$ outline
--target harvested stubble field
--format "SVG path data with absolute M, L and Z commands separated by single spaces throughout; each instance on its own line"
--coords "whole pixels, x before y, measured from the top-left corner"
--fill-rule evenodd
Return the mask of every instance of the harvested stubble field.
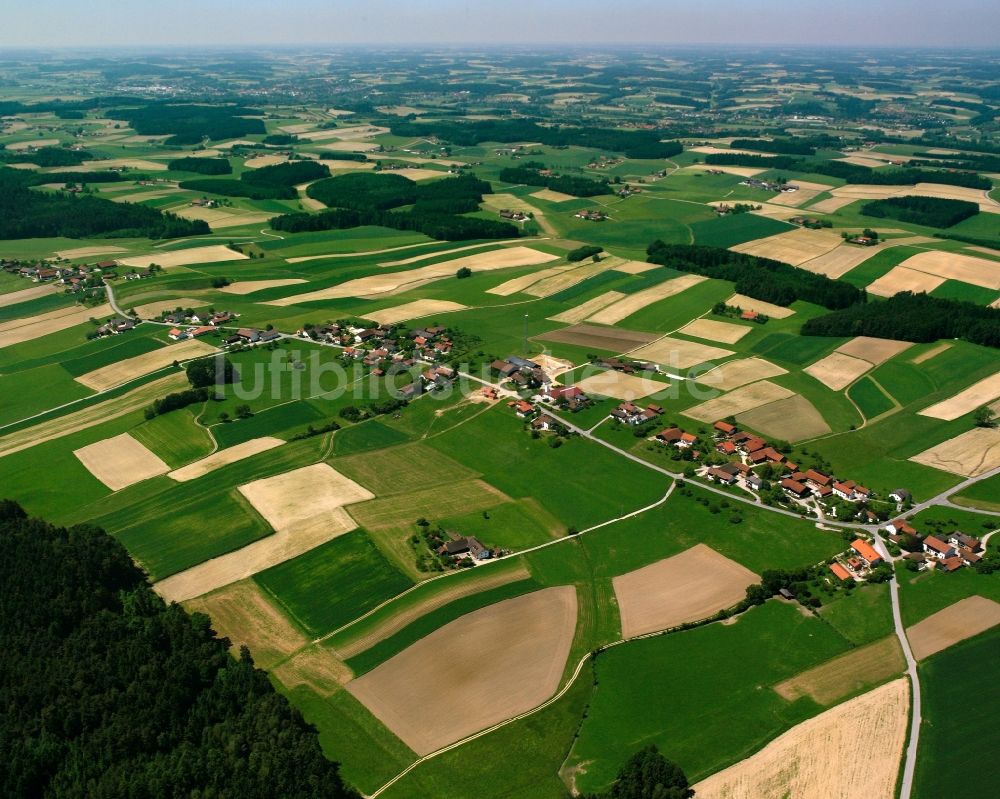
M 411 530 L 414 520 L 422 516 L 426 518 L 442 518 L 491 508 L 512 500 L 507 495 L 482 480 L 472 479 L 414 490 L 401 494 L 377 499 L 351 507 L 350 512 L 358 525 L 370 530 L 390 530 L 400 528 Z M 419 473 L 420 467 L 413 467 Z
M 253 575 L 275 565 L 290 560 L 357 527 L 342 506 L 371 499 L 375 495 L 339 474 L 327 464 L 319 463 L 240 486 L 239 491 L 271 526 L 276 533 L 235 551 L 212 559 L 156 583 L 153 588 L 167 601 L 184 601 Z
M 96 307 L 86 308 L 76 305 L 29 317 L 11 320 L 0 324 L 0 348 L 6 347 L 32 340 L 88 322 L 92 318 L 104 318 L 112 313 L 112 307 L 106 303 Z
M 658 268 L 658 265 L 641 261 L 629 260 L 622 263 L 613 265 L 612 270 L 634 275 L 643 273 Z
M 288 278 L 286 279 L 263 280 L 247 281 L 237 281 L 220 289 L 222 292 L 241 296 L 271 288 L 306 283 L 307 281 L 301 278 Z
M 790 397 L 766 404 L 736 415 L 737 423 L 758 431 L 770 437 L 795 442 L 831 433 L 831 427 L 811 402 L 801 395 L 797 394 Z
M 597 395 L 630 401 L 639 399 L 667 389 L 670 384 L 642 377 L 609 370 L 596 374 L 591 375 L 576 383 L 579 388 L 590 395 Z
M 467 251 L 492 247 L 496 245 L 513 244 L 519 243 L 519 238 L 509 240 L 469 245 L 428 253 L 419 254 L 403 259 L 379 263 L 379 267 L 386 267 L 405 266 L 425 260 L 439 258 Z M 427 246 L 431 244 L 436 244 L 440 242 L 430 242 L 426 244 L 408 245 L 365 253 L 369 255 L 385 253 L 417 247 Z M 302 259 L 288 259 L 290 263 L 298 261 Z
M 223 262 L 242 260 L 249 260 L 249 256 L 235 251 L 224 245 L 209 245 L 205 246 L 171 251 L 162 251 L 121 259 L 117 262 L 122 266 L 140 268 L 147 268 L 152 264 L 156 264 L 164 268 L 197 264 Z
M 979 381 L 950 398 L 919 411 L 919 415 L 926 416 L 947 421 L 951 421 L 974 410 L 982 405 L 987 404 L 1000 397 L 1000 372 Z
M 699 544 L 679 554 L 634 571 L 613 578 L 613 585 L 621 616 L 622 637 L 626 638 L 666 629 L 688 622 L 704 619 L 722 609 L 732 606 L 744 598 L 746 587 L 759 581 L 759 577 L 744 566 L 723 556 L 704 544 Z
M 699 275 L 688 274 L 677 277 L 643 290 L 628 295 L 623 299 L 595 313 L 589 320 L 595 323 L 613 325 L 652 304 L 680 293 L 689 288 L 708 279 Z
M 827 229 L 815 230 L 804 227 L 731 247 L 733 251 L 750 255 L 772 259 L 793 265 L 799 265 L 823 255 L 838 247 L 845 246 L 839 234 Z
M 880 365 L 886 361 L 914 345 L 910 342 L 881 338 L 858 336 L 838 347 L 836 351 L 846 355 L 863 359 L 876 366 Z
M 290 158 L 286 155 L 263 155 L 253 157 L 244 161 L 244 166 L 251 168 L 258 168 L 275 165 L 287 162 Z
M 284 444 L 284 440 L 272 437 L 262 437 L 250 440 L 216 452 L 168 473 L 169 477 L 179 482 L 185 482 L 196 479 L 223 467 Z
M 454 302 L 442 300 L 424 299 L 368 313 L 365 317 L 373 320 L 381 325 L 394 324 L 412 319 L 430 316 L 436 314 L 465 310 L 467 306 Z
M 189 219 L 206 221 L 213 230 L 229 227 L 233 227 L 251 224 L 257 224 L 265 222 L 277 214 L 273 213 L 242 211 L 232 211 L 228 210 L 185 207 L 174 211 L 177 215 Z
M 0 457 L 24 450 L 45 442 L 110 421 L 147 406 L 155 399 L 189 386 L 184 374 L 178 372 L 148 383 L 118 397 L 98 403 L 76 412 L 11 433 L 0 436 Z
M 734 294 L 724 302 L 730 306 L 738 307 L 745 311 L 748 310 L 754 311 L 775 319 L 783 319 L 793 315 L 795 311 L 789 308 L 765 302 L 740 294 Z
M 975 428 L 911 457 L 911 461 L 934 468 L 967 477 L 977 477 L 1000 466 L 1000 429 L 992 428 Z
M 0 294 L 0 308 L 39 298 L 40 297 L 54 294 L 56 291 L 52 285 L 45 284 L 33 287 L 11 292 L 4 294 Z
M 808 696 L 821 705 L 831 705 L 868 685 L 881 682 L 902 673 L 907 666 L 898 640 L 893 634 L 866 646 L 860 647 L 775 685 L 774 690 L 785 699 L 792 702 L 803 696 Z
M 160 348 L 144 354 L 116 362 L 76 377 L 76 381 L 95 391 L 104 391 L 160 369 L 168 367 L 176 361 L 180 362 L 213 354 L 217 351 L 215 347 L 203 341 L 192 339 Z
M 877 279 L 867 286 L 866 291 L 874 296 L 890 297 L 902 291 L 911 291 L 915 293 L 930 293 L 945 282 L 945 278 L 901 266 L 895 266 L 889 272 Z
M 724 343 L 733 344 L 739 341 L 746 335 L 751 332 L 752 327 L 707 319 L 697 319 L 676 331 L 679 333 L 690 336 Z
M 619 353 L 633 350 L 658 339 L 659 335 L 590 324 L 578 324 L 551 331 L 535 337 L 537 340 L 568 344 L 584 347 L 591 347 Z
M 837 248 L 816 258 L 800 263 L 798 267 L 816 274 L 821 274 L 831 278 L 837 278 L 841 277 L 862 264 L 881 251 L 895 246 L 909 246 L 936 241 L 928 237 L 916 236 L 902 238 L 889 240 L 873 246 L 844 245 Z
M 443 589 L 414 604 L 406 606 L 403 610 L 385 619 L 369 629 L 362 635 L 331 647 L 332 651 L 341 659 L 346 660 L 369 649 L 382 641 L 387 639 L 418 619 L 459 599 L 492 590 L 514 582 L 529 579 L 531 575 L 527 568 L 520 564 L 514 569 L 494 569 L 495 573 L 487 574 L 484 578 L 472 580 L 452 581 Z
M 307 644 L 306 637 L 297 630 L 252 580 L 244 580 L 184 603 L 188 612 L 203 612 L 211 618 L 213 628 L 219 635 L 230 639 L 233 650 L 238 652 L 240 646 L 245 645 L 250 649 L 256 665 L 261 668 L 268 669 Z
M 991 289 L 1000 290 L 1000 261 L 962 254 L 935 250 L 918 253 L 903 261 L 899 266 L 949 280 L 955 280 Z
M 648 360 L 669 368 L 681 370 L 700 364 L 723 359 L 735 353 L 730 350 L 671 337 L 662 337 L 654 342 L 630 352 L 630 356 L 640 360 Z
M 873 364 L 861 359 L 846 355 L 840 352 L 834 352 L 802 370 L 835 392 L 841 390 L 873 368 Z
M 698 377 L 698 382 L 723 391 L 728 391 L 758 380 L 782 375 L 788 373 L 785 369 L 762 358 L 752 357 L 727 362 Z
M 532 193 L 531 196 L 540 199 L 558 203 L 578 199 L 576 196 L 547 189 L 545 189 Z
M 705 422 L 712 422 L 742 413 L 767 404 L 795 396 L 791 390 L 766 380 L 762 380 L 736 389 L 728 393 L 700 404 L 683 412 L 687 416 Z
M 872 799 L 893 797 L 906 734 L 909 702 L 909 682 L 900 678 L 829 710 L 796 726 L 773 741 L 758 753 L 694 785 L 698 799 L 760 799 L 764 797 L 794 797 L 798 799 Z
M 576 268 L 574 264 L 551 267 L 535 272 L 510 279 L 496 286 L 486 290 L 487 293 L 499 296 L 509 296 L 524 291 L 538 282 L 572 271 Z
M 76 450 L 73 453 L 90 473 L 114 492 L 121 489 L 158 475 L 164 474 L 170 469 L 158 456 L 126 432 L 115 437 L 99 441 Z
M 838 199 L 847 199 L 851 201 L 860 199 L 869 200 L 884 199 L 892 197 L 916 196 L 963 200 L 977 203 L 982 211 L 1000 214 L 1000 203 L 988 197 L 984 190 L 971 188 L 929 183 L 919 183 L 914 186 L 900 185 L 877 185 L 851 184 L 832 189 L 831 194 Z
M 987 630 L 1000 623 L 1000 604 L 982 596 L 974 595 L 953 604 L 946 608 L 907 628 L 906 633 L 915 658 L 921 661 L 950 646 Z
M 576 324 L 581 322 L 597 312 L 625 298 L 626 294 L 616 291 L 608 291 L 593 298 L 581 304 L 549 318 L 550 320 L 567 324 Z
M 573 286 L 587 279 L 613 268 L 613 258 L 597 263 L 587 263 L 546 277 L 525 288 L 524 292 L 532 296 L 541 298 L 550 296 Z
M 817 213 L 834 213 L 840 209 L 856 201 L 856 198 L 850 197 L 831 197 L 819 201 L 808 207 L 808 210 Z
M 458 269 L 468 268 L 475 272 L 489 271 L 545 263 L 558 259 L 558 257 L 529 247 L 516 246 L 463 257 L 410 270 L 383 274 L 354 279 L 338 285 L 315 291 L 270 301 L 264 304 L 283 306 L 329 299 L 352 297 L 370 297 L 387 296 L 415 289 L 446 277 L 453 277 Z
M 368 673 L 348 684 L 347 689 L 418 755 L 427 754 L 485 728 L 532 709 L 553 695 L 558 687 L 574 635 L 577 613 L 576 589 L 572 586 L 553 587 L 498 603 L 466 615 L 442 627 Z

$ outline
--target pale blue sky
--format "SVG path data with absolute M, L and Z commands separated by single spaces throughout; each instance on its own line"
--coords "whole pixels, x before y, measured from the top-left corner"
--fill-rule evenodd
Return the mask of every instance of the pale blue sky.
M 914 0 L 659 0 L 347 0 L 53 0 L 7 0 L 0 16 L 0 46 L 179 45 L 277 43 L 283 44 L 394 43 L 632 43 L 698 44 L 711 43 L 1000 47 L 1000 3 L 995 0 L 951 0 L 945 3 Z

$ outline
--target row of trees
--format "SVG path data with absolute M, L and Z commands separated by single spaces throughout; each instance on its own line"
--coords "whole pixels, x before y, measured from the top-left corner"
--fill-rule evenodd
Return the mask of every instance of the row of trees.
M 263 120 L 255 117 L 264 116 L 261 110 L 235 105 L 217 105 L 177 103 L 169 101 L 144 101 L 136 106 L 115 109 L 114 118 L 126 120 L 137 133 L 144 135 L 171 134 L 165 143 L 169 145 L 189 145 L 201 143 L 204 138 L 215 140 L 240 137 L 251 134 L 262 134 L 266 132 Z
M 55 237 L 81 238 L 95 235 L 128 237 L 171 238 L 210 233 L 208 224 L 200 220 L 189 220 L 139 204 L 119 203 L 87 195 L 82 196 L 34 191 L 27 187 L 33 182 L 30 172 L 26 178 L 19 170 L 0 168 L 0 239 L 13 239 Z
M 0 150 L 0 162 L 9 163 L 29 162 L 43 168 L 80 165 L 85 161 L 94 159 L 94 154 L 84 150 L 72 150 L 59 147 L 43 147 L 29 153 L 18 151 Z
M 299 196 L 295 186 L 329 176 L 330 172 L 327 166 L 311 160 L 296 160 L 264 167 L 243 172 L 239 179 L 218 179 L 206 178 L 183 181 L 179 184 L 181 188 L 202 192 L 234 197 L 247 197 L 253 199 L 293 199 Z M 184 159 L 194 161 L 215 159 Z
M 981 306 L 974 303 L 907 292 L 901 292 L 885 300 L 856 305 L 807 320 L 801 329 L 802 335 L 829 336 L 856 336 L 860 335 L 917 342 L 928 342 L 944 339 L 958 338 L 986 346 L 1000 347 L 1000 309 Z
M 400 175 L 388 174 L 355 173 L 338 176 L 312 184 L 307 191 L 310 196 L 332 207 L 316 214 L 301 213 L 284 215 L 271 220 L 272 229 L 295 232 L 353 228 L 363 225 L 376 225 L 401 230 L 414 230 L 439 240 L 517 238 L 521 232 L 514 224 L 492 220 L 460 215 L 477 210 L 484 194 L 491 192 L 490 184 L 471 175 L 446 179 L 422 185 Z M 391 210 L 405 205 L 413 206 L 408 210 Z
M 980 212 L 978 203 L 961 200 L 916 196 L 902 196 L 873 201 L 865 204 L 861 209 L 861 214 L 870 217 L 895 219 L 900 221 L 940 228 L 952 227 L 962 221 L 976 215 Z
M 120 543 L 95 526 L 60 528 L 28 516 L 10 500 L 0 502 L 0 637 L 5 644 L 0 659 L 0 748 L 0 795 L 9 796 L 118 797 L 217 797 L 221 796 L 356 799 L 357 794 L 343 784 L 337 765 L 324 758 L 316 732 L 256 668 L 245 646 L 237 659 L 228 654 L 229 641 L 217 638 L 206 615 L 188 615 L 178 604 L 164 605 Z
M 390 130 L 393 135 L 414 138 L 434 137 L 461 146 L 472 146 L 485 142 L 498 142 L 503 143 L 533 141 L 552 146 L 576 146 L 611 152 L 621 152 L 628 158 L 647 159 L 669 158 L 682 153 L 683 147 L 676 141 L 662 141 L 662 132 L 647 130 L 632 131 L 591 127 L 542 126 L 528 119 L 508 120 L 503 119 L 468 122 L 451 121 L 419 122 L 398 121 L 391 124 Z
M 208 175 L 232 174 L 232 166 L 227 158 L 203 157 L 183 157 L 171 160 L 168 164 L 168 169 L 172 171 L 178 171 L 193 172 Z
M 528 163 L 522 166 L 505 168 L 499 174 L 499 180 L 507 183 L 524 184 L 531 186 L 541 186 L 554 191 L 581 197 L 588 197 L 609 193 L 607 181 L 598 181 L 583 177 L 567 175 L 542 175 L 540 170 L 545 166 L 537 163 Z
M 736 284 L 736 291 L 766 302 L 786 306 L 797 300 L 803 300 L 831 309 L 841 309 L 865 302 L 865 291 L 845 283 L 773 260 L 730 251 L 726 249 L 702 245 L 667 244 L 657 239 L 647 249 L 648 262 L 669 266 L 679 270 L 732 281 Z
M 992 182 L 987 178 L 973 172 L 956 172 L 928 169 L 911 168 L 875 169 L 839 161 L 811 159 L 800 159 L 785 155 L 767 156 L 736 153 L 718 153 L 705 155 L 706 165 L 731 165 L 795 171 L 825 175 L 842 179 L 849 184 L 886 185 L 913 185 L 924 182 L 988 190 L 992 188 Z

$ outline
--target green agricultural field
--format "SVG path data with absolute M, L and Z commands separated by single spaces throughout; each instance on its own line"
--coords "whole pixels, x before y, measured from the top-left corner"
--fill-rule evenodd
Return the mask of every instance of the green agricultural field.
M 914 796 L 923 799 L 955 794 L 954 774 L 962 774 L 961 795 L 970 799 L 985 799 L 995 795 L 1000 768 L 994 758 L 984 757 L 982 753 L 994 751 L 1000 740 L 1000 727 L 996 724 L 995 711 L 1000 701 L 1000 629 L 993 629 L 938 653 L 920 666 L 923 719 L 914 784 Z M 952 747 L 955 741 L 975 742 L 972 747 Z
M 387 426 L 376 420 L 372 420 L 340 431 L 334 437 L 334 454 L 339 455 L 346 455 L 383 448 L 406 442 L 409 437 L 398 430 Z
M 819 609 L 819 615 L 855 646 L 860 646 L 878 640 L 893 633 L 894 629 L 892 619 L 888 584 L 859 586 L 849 594 Z
M 52 407 L 52 397 L 57 395 L 64 403 L 84 398 L 94 394 L 92 390 L 74 381 L 61 364 L 53 363 L 26 370 L 0 375 L 0 394 L 4 398 L 0 406 L 0 425 L 10 424 L 42 412 Z
M 370 610 L 387 599 L 408 588 L 412 583 L 388 563 L 363 530 L 354 530 L 291 560 L 273 567 L 254 576 L 255 581 L 279 603 L 299 625 L 315 635 L 326 633 Z
M 696 244 L 727 248 L 743 243 L 792 230 L 794 226 L 772 218 L 749 213 L 728 215 L 692 224 L 691 228 Z
M 878 386 L 869 375 L 862 378 L 849 388 L 847 393 L 849 398 L 856 404 L 866 419 L 872 419 L 894 408 L 893 402 Z
M 965 489 L 960 493 L 949 498 L 954 502 L 974 508 L 979 508 L 990 511 L 1000 512 L 1000 474 L 981 481 Z
M 523 429 L 523 423 L 505 408 L 498 406 L 462 425 L 427 441 L 428 445 L 471 469 L 479 468 L 487 482 L 514 498 L 533 497 L 563 524 L 581 529 L 647 505 L 658 499 L 667 488 L 667 479 L 635 464 L 625 462 L 603 447 L 580 439 L 571 439 L 558 449 L 551 448 L 544 439 L 534 440 Z M 605 478 L 612 473 L 616 476 L 613 485 Z
M 846 639 L 818 619 L 803 616 L 797 608 L 772 601 L 748 612 L 732 625 L 713 624 L 694 630 L 627 643 L 601 653 L 594 666 L 596 688 L 567 765 L 581 767 L 575 783 L 580 790 L 601 790 L 609 784 L 621 763 L 641 744 L 654 743 L 694 781 L 749 755 L 777 735 L 820 710 L 806 697 L 791 704 L 767 687 L 849 649 Z
M 196 416 L 200 409 L 183 408 L 148 420 L 130 432 L 133 436 L 167 463 L 172 469 L 208 455 L 214 448 L 215 443 L 208 431 L 197 423 Z

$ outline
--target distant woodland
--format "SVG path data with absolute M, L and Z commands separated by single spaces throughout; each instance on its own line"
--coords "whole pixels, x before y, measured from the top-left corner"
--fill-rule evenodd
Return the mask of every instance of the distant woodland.
M 444 240 L 516 238 L 521 233 L 515 225 L 495 220 L 460 215 L 477 210 L 484 194 L 491 193 L 490 183 L 471 176 L 444 179 L 424 184 L 418 184 L 400 175 L 364 173 L 348 173 L 312 184 L 307 190 L 309 196 L 327 205 L 330 209 L 314 214 L 300 213 L 281 216 L 271 220 L 271 227 L 276 230 L 295 232 L 350 228 L 365 225 L 378 225 L 396 229 L 418 231 L 432 238 Z M 411 206 L 404 211 L 401 206 Z
M 973 172 L 956 172 L 917 168 L 875 169 L 839 161 L 800 159 L 785 155 L 766 156 L 735 153 L 717 153 L 705 155 L 704 162 L 708 165 L 733 165 L 795 171 L 818 174 L 839 178 L 850 184 L 887 185 L 913 185 L 924 182 L 988 190 L 992 188 L 992 182 L 987 178 Z
M 542 126 L 529 120 L 483 120 L 474 122 L 393 122 L 390 127 L 391 134 L 409 138 L 433 136 L 459 146 L 472 146 L 484 142 L 537 142 L 551 146 L 577 146 L 612 152 L 621 152 L 628 158 L 643 159 L 669 158 L 680 153 L 683 148 L 677 141 L 662 142 L 662 132 L 650 130 L 630 131 L 591 127 Z
M 826 315 L 806 320 L 801 331 L 803 335 L 827 336 L 868 336 L 916 342 L 931 342 L 936 340 L 957 338 L 985 346 L 1000 347 L 1000 310 L 962 301 L 906 292 L 901 292 L 883 301 L 875 301 L 842 309 Z
M 0 239 L 17 239 L 62 236 L 72 238 L 81 238 L 95 235 L 125 237 L 173 238 L 210 233 L 208 224 L 200 220 L 189 220 L 139 204 L 118 203 L 88 195 L 77 196 L 60 192 L 41 192 L 28 187 L 33 178 L 31 174 L 11 169 L 0 169 Z
M 598 181 L 583 177 L 567 175 L 546 175 L 540 174 L 545 165 L 535 162 L 527 162 L 523 166 L 506 168 L 499 173 L 499 181 L 509 183 L 543 187 L 551 190 L 580 197 L 587 197 L 610 193 L 607 181 Z
M 199 144 L 205 139 L 218 140 L 265 133 L 263 120 L 255 118 L 264 115 L 261 110 L 235 105 L 179 104 L 168 102 L 154 102 L 144 101 L 142 105 L 115 109 L 114 117 L 126 121 L 140 135 L 169 135 L 165 142 L 169 145 L 186 145 Z
M 902 196 L 873 201 L 865 204 L 861 209 L 861 215 L 878 218 L 888 218 L 938 228 L 947 228 L 978 214 L 980 210 L 978 203 L 968 201 L 942 198 L 914 196 Z
M 733 281 L 737 292 L 774 304 L 786 306 L 797 300 L 803 300 L 831 309 L 840 309 L 864 302 L 866 292 L 848 284 L 773 260 L 734 252 L 722 248 L 700 245 L 667 244 L 657 239 L 647 249 L 647 260 L 652 263 L 665 265 L 678 270 L 699 274 L 709 277 Z
M 255 199 L 294 199 L 299 197 L 295 185 L 327 177 L 331 174 L 328 167 L 315 161 L 305 160 L 298 160 L 244 171 L 239 179 L 196 179 L 183 181 L 179 184 L 181 188 L 207 193 Z
M 237 660 L 228 655 L 228 642 L 216 638 L 205 615 L 189 615 L 178 605 L 165 606 L 120 544 L 101 530 L 86 526 L 60 528 L 30 517 L 14 502 L 0 501 L 0 636 L 5 644 L 0 650 L 0 795 L 12 797 L 150 798 L 201 797 L 357 799 L 357 794 L 343 784 L 336 764 L 324 759 L 315 730 L 275 691 L 264 672 L 255 669 L 245 648 Z

